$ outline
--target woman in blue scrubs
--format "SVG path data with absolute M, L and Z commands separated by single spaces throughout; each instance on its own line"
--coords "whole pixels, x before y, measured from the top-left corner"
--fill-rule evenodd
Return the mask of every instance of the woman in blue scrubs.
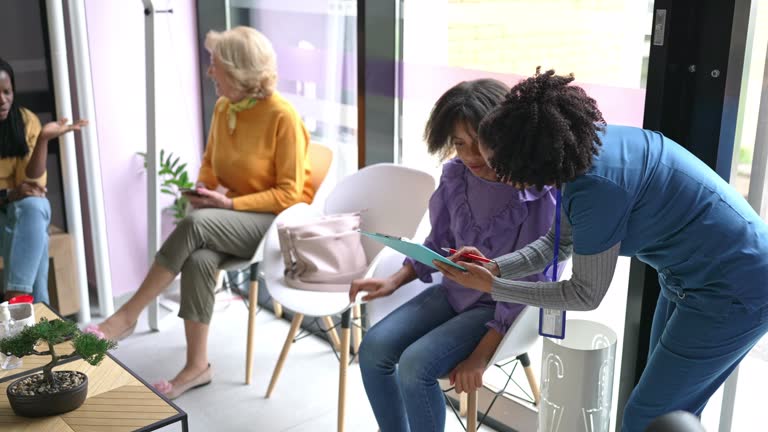
M 548 234 L 516 252 L 495 259 L 499 266 L 489 268 L 465 262 L 466 273 L 441 264 L 444 275 L 462 285 L 491 293 L 494 299 L 562 310 L 595 310 L 611 283 L 618 255 L 636 257 L 658 271 L 661 290 L 653 320 L 648 363 L 624 410 L 622 431 L 641 432 L 657 416 L 680 409 L 700 416 L 706 402 L 768 329 L 768 225 L 730 185 L 684 148 L 659 133 L 632 127 L 606 125 L 595 101 L 577 86 L 570 85 L 574 77 L 538 72 L 513 88 L 502 103 L 482 121 L 479 132 L 481 153 L 501 180 L 521 187 L 556 185 L 562 192 L 558 243 L 555 223 Z M 556 257 L 574 259 L 572 279 L 558 282 L 526 282 L 513 280 L 542 270 Z M 479 252 L 470 247 L 456 253 Z

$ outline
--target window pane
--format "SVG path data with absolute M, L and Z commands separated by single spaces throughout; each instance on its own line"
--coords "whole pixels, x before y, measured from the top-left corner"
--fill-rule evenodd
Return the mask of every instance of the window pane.
M 762 140 L 763 146 L 768 136 L 757 136 L 759 122 L 765 123 L 768 119 L 758 117 L 768 112 L 768 107 L 760 106 L 761 98 L 768 82 L 764 82 L 766 62 L 766 48 L 768 44 L 768 2 L 758 2 L 752 9 L 745 62 L 745 69 L 742 81 L 740 104 L 738 117 L 736 142 L 738 150 L 734 158 L 731 183 L 742 195 L 749 198 L 751 202 L 755 201 L 755 196 L 749 196 L 750 189 L 754 190 L 765 185 L 751 184 L 751 173 L 753 168 L 761 167 L 765 168 L 768 162 L 765 158 L 758 160 L 753 159 L 755 146 L 758 140 Z M 732 427 L 732 431 L 753 430 L 763 421 L 765 375 L 768 375 L 768 336 L 762 338 L 740 364 Z M 716 407 L 713 399 L 705 410 L 703 421 L 708 430 L 716 430 L 717 423 L 706 415 L 709 410 L 719 410 L 719 403 Z M 768 222 L 768 214 L 762 209 L 761 217 Z
M 280 0 L 230 0 L 230 26 L 245 25 L 254 27 L 270 39 L 277 53 L 278 65 L 278 90 L 297 108 L 314 140 L 334 148 L 338 174 L 346 174 L 357 170 L 357 131 L 356 0 L 296 0 L 288 2 Z
M 442 93 L 460 81 L 482 78 L 497 78 L 511 85 L 534 73 L 536 67 L 553 68 L 560 74 L 574 73 L 578 83 L 597 101 L 608 123 L 642 126 L 653 6 L 652 1 L 624 0 L 600 0 L 596 1 L 560 0 L 525 1 L 521 0 L 407 0 L 404 10 L 403 37 L 403 137 L 402 164 L 429 170 L 438 177 L 441 163 L 428 155 L 422 138 L 424 126 L 433 104 Z M 619 336 L 614 383 L 612 418 L 615 419 L 616 405 L 629 267 L 629 258 L 621 258 L 612 285 L 600 308 L 588 313 L 569 313 L 569 317 L 599 321 L 610 326 Z M 494 387 L 503 388 L 503 375 L 492 370 L 485 377 Z M 540 363 L 541 344 L 529 351 L 532 361 Z

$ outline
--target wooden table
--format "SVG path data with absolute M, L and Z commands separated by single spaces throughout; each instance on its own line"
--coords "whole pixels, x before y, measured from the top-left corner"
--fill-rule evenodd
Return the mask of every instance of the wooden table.
M 7 386 L 17 378 L 40 370 L 44 364 L 50 361 L 50 357 L 42 356 L 30 356 L 23 358 L 23 367 L 7 371 L 0 369 L 0 430 L 26 432 L 40 431 L 53 432 L 107 432 L 152 431 L 176 422 L 181 422 L 183 432 L 188 430 L 188 415 L 172 402 L 167 399 L 110 354 L 99 365 L 93 367 L 81 359 L 73 359 L 55 368 L 54 370 L 72 370 L 84 372 L 89 378 L 87 399 L 81 407 L 76 410 L 57 416 L 41 418 L 28 418 L 16 416 L 11 409 L 6 393 Z M 39 303 L 34 305 L 36 320 L 45 317 L 51 320 L 60 317 L 44 304 Z M 73 350 L 64 348 L 70 345 L 65 342 L 57 352 L 67 353 Z

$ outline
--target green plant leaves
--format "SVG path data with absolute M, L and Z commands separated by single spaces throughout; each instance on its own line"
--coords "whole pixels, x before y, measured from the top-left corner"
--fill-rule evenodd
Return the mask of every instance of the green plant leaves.
M 95 365 L 101 361 L 107 352 L 117 346 L 116 342 L 102 339 L 90 333 L 81 333 L 74 322 L 58 319 L 50 321 L 42 317 L 37 324 L 25 327 L 20 333 L 14 336 L 0 340 L 0 352 L 18 357 L 22 357 L 32 354 L 36 345 L 41 342 L 53 346 L 71 339 L 76 353 L 89 363 Z
M 161 193 L 174 197 L 174 203 L 164 209 L 173 214 L 174 220 L 174 224 L 177 224 L 186 216 L 188 204 L 188 200 L 181 194 L 180 189 L 186 189 L 193 188 L 194 184 L 189 177 L 187 170 L 188 163 L 179 163 L 181 159 L 170 151 L 166 154 L 165 150 L 161 149 L 159 155 L 158 177 L 160 177 L 161 185 L 160 189 Z M 144 167 L 147 168 L 146 156 L 146 152 L 138 152 L 136 153 L 144 158 Z
M 73 339 L 73 345 L 75 352 L 83 358 L 88 363 L 95 366 L 101 362 L 105 356 L 107 351 L 113 349 L 117 346 L 117 343 L 111 340 L 102 339 L 93 334 L 87 333 L 80 333 Z
M 47 341 L 54 345 L 58 344 L 70 339 L 78 330 L 76 323 L 59 319 L 50 321 L 45 318 L 42 318 L 36 325 L 25 328 L 22 332 L 29 330 L 35 338 Z
M 23 357 L 33 351 L 38 339 L 34 333 L 30 331 L 25 331 L 31 327 L 27 327 L 20 333 L 12 337 L 7 337 L 0 340 L 0 352 L 1 352 L 7 355 L 13 355 L 17 357 Z

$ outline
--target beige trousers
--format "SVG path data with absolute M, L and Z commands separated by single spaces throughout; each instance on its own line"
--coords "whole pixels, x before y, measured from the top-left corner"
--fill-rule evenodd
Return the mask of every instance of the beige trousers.
M 234 257 L 250 259 L 275 218 L 274 214 L 249 212 L 220 209 L 200 209 L 192 212 L 178 224 L 156 255 L 155 262 L 175 274 L 181 273 L 181 301 L 179 317 L 206 324 L 211 320 L 214 304 L 214 290 L 218 271 L 221 263 L 226 259 Z

